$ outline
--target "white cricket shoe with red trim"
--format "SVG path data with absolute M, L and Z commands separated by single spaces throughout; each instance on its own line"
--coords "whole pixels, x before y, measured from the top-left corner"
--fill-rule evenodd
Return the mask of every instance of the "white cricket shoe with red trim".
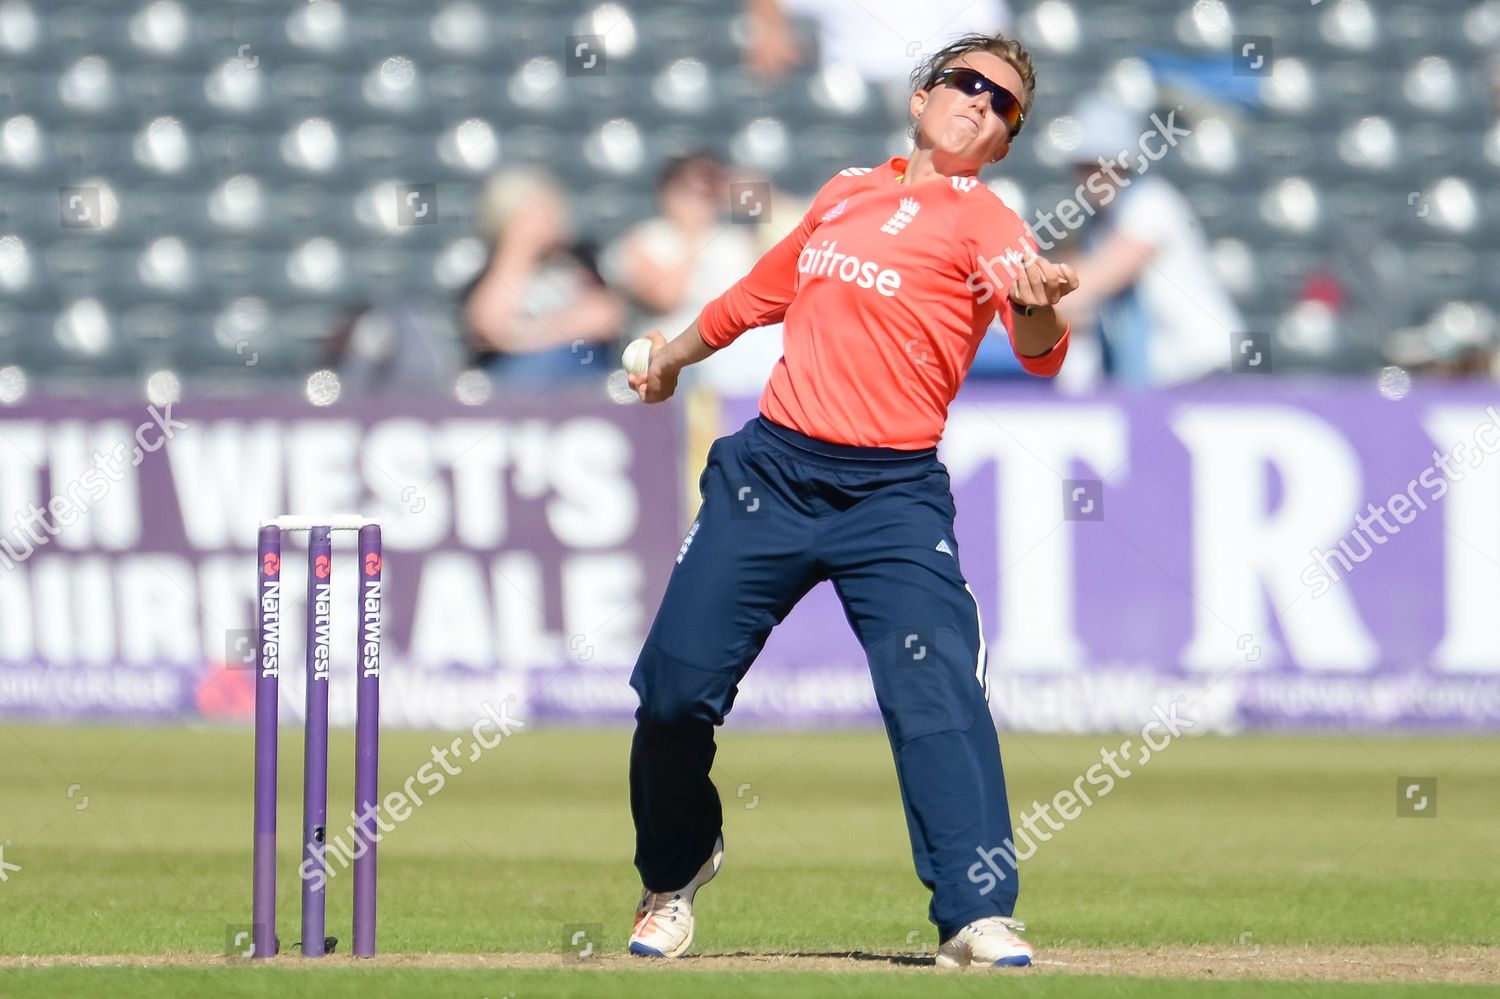
M 679 958 L 688 952 L 694 940 L 694 920 L 692 905 L 696 891 L 715 877 L 722 865 L 724 849 L 722 835 L 716 842 L 710 857 L 687 885 L 677 891 L 654 893 L 646 889 L 637 908 L 635 921 L 628 948 L 631 954 L 655 958 Z
M 966 925 L 941 945 L 936 958 L 937 968 L 948 969 L 981 966 L 1005 967 L 1030 965 L 1033 954 L 1033 947 L 1018 935 L 1026 929 L 1023 923 L 1008 917 L 992 916 L 977 920 Z

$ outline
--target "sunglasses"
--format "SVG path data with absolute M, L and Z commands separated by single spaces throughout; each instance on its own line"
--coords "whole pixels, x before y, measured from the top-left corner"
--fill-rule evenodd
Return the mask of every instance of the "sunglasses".
M 967 95 L 989 94 L 992 111 L 1008 124 L 1012 139 L 1018 134 L 1025 120 L 1020 100 L 1012 93 L 974 70 L 966 68 L 952 68 L 938 72 L 933 76 L 928 89 L 941 85 L 947 85 Z

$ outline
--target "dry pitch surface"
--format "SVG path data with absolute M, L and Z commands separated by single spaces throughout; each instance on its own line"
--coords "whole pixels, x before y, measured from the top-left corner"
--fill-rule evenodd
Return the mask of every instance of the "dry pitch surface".
M 1247 979 L 1314 982 L 1406 982 L 1491 983 L 1500 988 L 1500 948 L 1274 947 L 1243 949 L 1203 947 L 1073 948 L 1047 950 L 1031 968 L 994 971 L 995 978 L 1066 974 L 1205 980 Z M 556 953 L 382 955 L 366 963 L 341 954 L 314 961 L 289 953 L 273 960 L 277 967 L 314 969 L 321 966 L 367 965 L 372 968 L 484 969 L 567 969 L 582 974 L 599 971 L 656 974 L 678 971 L 711 972 L 858 972 L 881 971 L 897 974 L 935 974 L 931 956 L 864 953 L 785 954 L 743 953 L 692 955 L 679 961 L 646 961 L 623 954 L 606 954 L 584 960 L 568 959 Z M 0 968 L 90 967 L 103 968 L 222 967 L 227 961 L 220 955 L 166 954 L 162 955 L 72 955 L 0 957 Z M 993 973 L 977 969 L 947 974 L 988 975 Z

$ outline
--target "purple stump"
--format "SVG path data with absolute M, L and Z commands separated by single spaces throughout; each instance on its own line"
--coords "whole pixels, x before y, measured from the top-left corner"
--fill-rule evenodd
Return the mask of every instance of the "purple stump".
M 308 553 L 306 673 L 306 721 L 304 767 L 304 813 L 302 877 L 302 954 L 310 958 L 325 954 L 326 874 L 326 824 L 328 769 L 328 696 L 331 643 L 331 528 L 314 526 L 310 531 Z
M 257 602 L 258 606 L 258 625 L 256 639 L 254 809 L 252 928 L 254 958 L 267 958 L 277 954 L 276 925 L 276 871 L 279 653 L 281 626 L 280 560 L 281 554 L 280 529 L 276 526 L 263 526 L 259 533 Z
M 377 901 L 376 824 L 373 817 L 380 803 L 378 768 L 379 730 L 379 687 L 382 619 L 382 559 L 381 528 L 377 525 L 365 525 L 358 530 L 360 586 L 359 590 L 357 652 L 357 695 L 355 789 L 356 836 L 364 841 L 365 849 L 356 851 L 354 863 L 353 912 L 354 956 L 369 957 L 375 954 Z

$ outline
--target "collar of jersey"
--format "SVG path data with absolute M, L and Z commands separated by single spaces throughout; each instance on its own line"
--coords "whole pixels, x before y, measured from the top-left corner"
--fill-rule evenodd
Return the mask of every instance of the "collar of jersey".
M 901 183 L 910 160 L 906 157 L 894 156 L 879 168 L 888 175 L 892 182 Z M 940 174 L 931 180 L 922 183 L 932 183 L 940 179 L 948 180 L 951 187 L 952 177 Z M 912 185 L 916 188 L 921 185 Z

